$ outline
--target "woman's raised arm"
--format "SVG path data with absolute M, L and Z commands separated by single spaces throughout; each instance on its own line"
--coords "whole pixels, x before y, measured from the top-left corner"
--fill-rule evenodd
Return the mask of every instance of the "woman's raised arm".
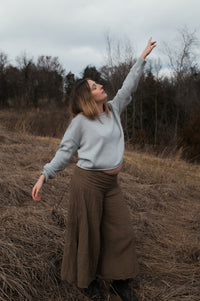
M 152 38 L 150 38 L 146 47 L 139 58 L 138 58 L 136 62 L 131 69 L 123 83 L 122 87 L 118 91 L 116 95 L 113 100 L 108 102 L 111 106 L 114 106 L 118 111 L 120 115 L 125 108 L 129 103 L 130 103 L 132 99 L 131 95 L 136 91 L 139 81 L 143 72 L 144 66 L 146 62 L 145 61 L 146 56 L 149 55 L 153 48 L 156 47 L 156 41 L 152 42 Z

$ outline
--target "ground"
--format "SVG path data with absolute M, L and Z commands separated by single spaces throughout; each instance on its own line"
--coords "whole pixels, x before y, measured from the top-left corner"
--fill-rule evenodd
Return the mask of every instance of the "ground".
M 38 137 L 8 130 L 0 124 L 0 204 L 1 208 L 0 219 L 0 299 L 12 301 L 25 300 L 39 300 L 72 301 L 85 299 L 78 290 L 60 281 L 60 267 L 61 263 L 68 204 L 68 189 L 77 158 L 75 157 L 65 170 L 57 175 L 55 179 L 44 185 L 41 202 L 34 202 L 31 197 L 31 191 L 33 186 L 40 174 L 42 166 L 52 158 L 59 145 L 60 139 Z M 131 285 L 139 300 L 144 301 L 199 301 L 200 291 L 200 205 L 199 192 L 200 166 L 187 163 L 174 156 L 162 157 L 126 150 L 122 169 L 119 175 L 119 181 L 124 195 L 124 199 L 130 211 L 133 229 L 134 228 L 140 272 Z

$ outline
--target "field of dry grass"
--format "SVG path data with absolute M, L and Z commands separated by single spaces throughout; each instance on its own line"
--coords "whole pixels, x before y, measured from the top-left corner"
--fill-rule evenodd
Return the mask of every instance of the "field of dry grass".
M 59 144 L 59 140 L 52 138 L 42 138 L 8 130 L 0 125 L 0 205 L 1 209 L 0 218 L 0 301 L 20 301 L 43 301 L 85 300 L 77 289 L 60 281 L 60 270 L 68 203 L 68 188 L 75 164 L 76 157 L 64 171 L 59 173 L 56 178 L 43 187 L 41 202 L 34 202 L 31 197 L 31 190 L 40 173 L 42 166 L 52 158 Z M 174 157 L 168 158 L 161 158 L 137 152 L 126 151 L 123 168 L 119 175 L 119 181 L 123 191 L 125 200 L 129 208 L 135 233 L 140 272 L 132 285 L 140 301 L 200 301 L 200 200 L 199 196 L 200 166 L 196 165 L 191 165 Z

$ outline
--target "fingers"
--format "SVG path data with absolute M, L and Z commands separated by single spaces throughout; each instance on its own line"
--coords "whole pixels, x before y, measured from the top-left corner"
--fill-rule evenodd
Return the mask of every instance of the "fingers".
M 153 41 L 152 43 L 152 38 L 151 36 L 146 47 L 141 55 L 142 58 L 144 59 L 150 54 L 154 47 L 155 48 L 156 46 L 156 41 Z
M 153 41 L 152 43 L 152 38 L 151 36 L 148 43 L 148 47 L 149 46 L 153 48 L 156 47 L 156 41 Z
M 36 201 L 40 201 L 41 197 L 40 199 L 39 191 L 39 188 L 36 186 L 34 186 L 32 190 L 32 198 Z
M 155 43 L 150 46 L 151 50 L 157 46 Z
M 156 41 L 153 41 L 152 43 L 152 38 L 151 36 L 148 42 L 148 46 L 152 46 L 150 47 L 154 46 L 155 48 L 156 44 L 155 46 Z

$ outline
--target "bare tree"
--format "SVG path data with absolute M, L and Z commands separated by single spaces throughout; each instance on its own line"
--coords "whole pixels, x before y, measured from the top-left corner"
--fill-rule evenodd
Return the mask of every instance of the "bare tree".
M 192 70 L 190 69 L 196 65 L 196 63 L 195 48 L 198 46 L 199 42 L 196 35 L 196 30 L 190 32 L 188 28 L 186 27 L 181 28 L 183 29 L 178 30 L 178 36 L 174 39 L 176 40 L 171 42 L 172 46 L 169 46 L 166 42 L 162 43 L 164 44 L 164 52 L 168 57 L 169 61 L 169 65 L 173 72 L 175 77 L 178 79 L 181 79 Z
M 7 85 L 6 73 L 6 69 L 8 65 L 8 58 L 7 54 L 5 54 L 2 50 L 0 53 L 0 105 L 3 107 L 7 106 L 6 105 L 7 96 L 8 92 Z
M 30 57 L 25 51 L 20 54 L 20 55 L 16 57 L 17 66 L 20 72 L 20 75 L 18 79 L 18 84 L 20 92 L 20 96 L 21 105 L 26 106 L 32 105 L 31 104 L 31 96 L 33 88 L 32 82 L 33 72 L 34 66 L 33 57 Z
M 158 85 L 156 85 L 154 100 L 155 114 L 155 123 L 154 138 L 154 142 L 155 146 L 157 144 L 158 136 Z M 155 72 L 155 76 L 154 74 L 156 82 L 158 83 L 159 79 L 159 73 L 162 67 L 160 58 L 156 59 L 158 60 L 154 60 L 154 65 L 153 65 Z
M 190 78 L 197 65 L 197 62 L 195 54 L 195 49 L 199 43 L 196 34 L 196 30 L 190 32 L 186 26 L 178 31 L 178 36 L 175 41 L 171 42 L 171 46 L 164 42 L 164 51 L 167 56 L 169 60 L 169 65 L 173 73 L 173 80 L 176 86 L 176 94 L 174 99 L 177 109 L 175 124 L 174 137 L 176 141 L 178 133 L 178 129 L 180 121 L 179 122 L 181 111 L 183 111 L 185 115 L 191 115 L 192 108 L 198 104 L 194 103 L 195 99 L 191 99 L 191 97 L 187 97 L 190 95 L 191 91 L 188 84 L 188 78 Z
M 132 65 L 134 60 L 134 55 L 135 51 L 133 46 L 131 45 L 130 41 L 127 37 L 121 38 L 116 38 L 113 36 L 108 32 L 105 33 L 106 53 L 105 57 L 106 65 L 111 68 L 118 65 L 126 63 L 129 65 Z
M 8 64 L 9 63 L 7 54 L 2 51 L 0 53 L 0 72 L 5 72 L 5 70 Z
M 63 99 L 64 91 L 64 73 L 65 71 L 59 61 L 58 57 L 46 56 L 42 55 L 38 57 L 37 61 L 37 65 L 38 78 L 39 82 L 38 87 L 40 98 L 45 104 L 46 99 L 47 100 L 59 101 L 60 104 L 62 99 Z

